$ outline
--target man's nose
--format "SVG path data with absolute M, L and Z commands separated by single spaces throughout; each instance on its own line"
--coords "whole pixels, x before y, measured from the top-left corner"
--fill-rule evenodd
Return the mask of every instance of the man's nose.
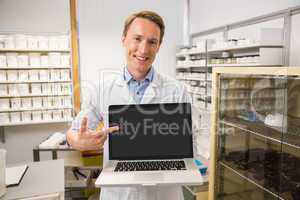
M 146 42 L 145 40 L 141 42 L 139 46 L 139 51 L 142 53 L 148 53 L 149 51 L 149 43 L 148 45 L 147 40 Z

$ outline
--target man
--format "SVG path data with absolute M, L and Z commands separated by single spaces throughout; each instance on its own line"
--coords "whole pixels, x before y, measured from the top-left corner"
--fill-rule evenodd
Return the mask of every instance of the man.
M 163 39 L 165 26 L 161 17 L 155 13 L 150 11 L 142 11 L 129 16 L 125 22 L 122 39 L 125 50 L 127 64 L 120 74 L 111 74 L 102 78 L 99 90 L 94 96 L 89 107 L 85 110 L 81 111 L 74 121 L 71 128 L 67 134 L 68 141 L 72 147 L 81 151 L 90 150 L 98 150 L 104 148 L 104 164 L 108 157 L 108 151 L 106 139 L 108 134 L 118 130 L 118 127 L 105 128 L 99 131 L 95 131 L 97 126 L 102 119 L 107 126 L 107 111 L 109 105 L 120 104 L 173 103 L 171 102 L 190 102 L 189 96 L 183 86 L 175 80 L 164 77 L 157 73 L 152 66 Z M 145 200 L 150 199 L 182 199 L 182 193 L 180 187 L 118 187 L 114 188 L 102 188 L 101 193 L 101 199 L 105 200 L 108 199 L 141 199 Z M 102 117 L 99 112 L 104 113 Z

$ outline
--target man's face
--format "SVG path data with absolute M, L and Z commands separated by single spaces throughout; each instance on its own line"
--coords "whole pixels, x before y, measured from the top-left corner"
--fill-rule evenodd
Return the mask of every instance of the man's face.
M 129 70 L 137 72 L 146 74 L 150 68 L 152 63 L 153 63 L 157 52 L 158 52 L 160 45 L 160 30 L 158 26 L 153 22 L 147 19 L 141 18 L 136 18 L 131 24 L 127 32 L 126 36 L 122 38 L 123 46 L 125 47 L 126 53 L 127 66 Z

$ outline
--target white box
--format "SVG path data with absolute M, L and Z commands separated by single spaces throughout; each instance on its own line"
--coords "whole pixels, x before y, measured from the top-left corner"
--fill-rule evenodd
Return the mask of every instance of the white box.
M 32 103 L 31 98 L 21 98 L 22 106 L 22 108 L 27 109 L 32 108 Z
M 62 114 L 61 110 L 54 110 L 53 113 L 53 120 L 61 120 L 62 118 Z
M 36 83 L 32 83 L 31 86 L 31 94 L 38 95 L 42 94 L 41 85 L 42 84 Z
M 33 108 L 42 108 L 43 106 L 43 102 L 42 104 L 43 100 L 42 102 L 42 97 L 33 97 L 32 100 Z
M 2 98 L 4 99 L 0 99 L 0 110 L 5 110 L 10 109 L 9 99 L 7 98 Z
M 48 70 L 40 70 L 39 73 L 41 82 L 42 81 L 48 81 L 49 79 L 49 74 Z
M 49 49 L 54 50 L 58 50 L 59 48 L 58 37 L 56 36 L 50 36 L 49 39 Z
M 43 36 L 39 36 L 38 38 L 37 36 L 38 42 L 38 49 L 45 50 L 49 49 L 49 41 L 47 37 Z
M 7 67 L 7 58 L 5 54 L 0 54 L 0 67 Z
M 61 84 L 59 83 L 53 83 L 52 86 L 52 94 L 61 94 Z
M 38 81 L 39 79 L 39 70 L 30 70 L 29 73 L 29 80 L 34 81 Z
M 7 65 L 9 67 L 18 67 L 18 60 L 17 58 L 18 54 L 16 53 L 6 53 Z
M 52 89 L 51 84 L 45 83 L 43 83 L 41 84 L 42 88 L 42 94 L 52 94 Z
M 259 41 L 260 39 L 259 44 L 262 45 L 283 45 L 283 30 L 279 28 L 261 28 L 260 30 Z
M 49 78 L 53 81 L 57 81 L 60 80 L 60 70 L 51 70 L 50 73 L 51 74 L 50 77 L 52 78 Z
M 68 81 L 70 80 L 70 70 L 68 69 L 63 69 L 65 70 L 61 70 L 61 80 Z
M 15 40 L 13 36 L 11 35 L 7 35 L 5 39 L 5 49 L 15 49 Z
M 7 81 L 6 72 L 5 70 L 0 70 L 0 81 Z
M 52 111 L 50 110 L 45 110 L 47 111 L 42 111 L 43 119 L 43 120 L 47 121 L 51 121 L 52 119 Z
M 39 53 L 30 53 L 29 56 L 30 66 L 33 67 L 40 67 L 41 65 L 41 54 Z
M 42 55 L 41 58 L 41 66 L 45 67 L 49 66 L 49 57 L 46 55 Z
M 26 35 L 15 35 L 16 49 L 20 49 L 24 50 L 22 49 L 27 49 L 27 39 Z
M 21 122 L 21 116 L 20 112 L 11 112 L 10 114 L 11 122 L 15 123 L 16 122 Z
M 61 83 L 61 88 L 62 94 L 71 94 L 72 90 L 71 92 L 71 85 L 68 83 L 63 83 L 62 85 Z
M 10 122 L 9 117 L 9 113 L 0 113 L 0 124 L 10 123 L 8 122 Z
M 21 98 L 11 98 L 11 109 L 20 109 L 21 107 Z
M 31 112 L 29 111 L 25 111 L 21 113 L 22 119 L 23 122 L 27 122 L 31 121 Z
M 62 101 L 61 97 L 53 97 L 52 101 L 53 99 L 53 107 L 58 108 L 62 107 Z
M 61 54 L 59 53 L 48 53 L 49 61 L 49 66 L 61 66 Z
M 23 67 L 28 67 L 29 65 L 29 59 L 27 54 L 20 54 L 17 56 L 18 66 L 18 67 L 22 68 Z
M 28 49 L 32 49 L 33 50 L 38 49 L 38 37 L 34 36 L 27 36 L 27 43 Z
M 8 36 L 4 35 L 0 35 L 0 49 L 4 49 L 5 47 L 5 38 Z M 1 196 L 1 195 L 0 194 L 0 196 Z
M 17 96 L 19 96 L 19 93 L 17 84 L 12 84 L 8 85 L 8 90 L 10 95 Z M 0 86 L 1 88 L 1 83 Z
M 18 84 L 18 90 L 20 95 L 28 95 L 30 93 L 29 90 L 29 84 Z
M 28 71 L 26 70 L 19 70 L 19 81 L 28 81 L 29 80 Z
M 72 109 L 64 109 L 63 112 L 63 116 L 64 120 L 72 120 L 73 119 L 72 114 Z
M 36 122 L 43 120 L 42 119 L 42 112 L 40 111 L 32 111 L 32 120 Z
M 68 54 L 62 54 L 61 57 L 61 65 L 64 66 L 70 66 L 70 55 Z
M 63 50 L 69 49 L 69 37 L 67 36 L 59 36 L 58 38 L 57 36 L 58 48 L 58 49 Z
M 63 99 L 63 106 L 66 107 L 71 107 L 72 105 L 72 100 L 71 96 L 65 96 Z
M 18 71 L 16 70 L 8 70 L 7 73 L 7 77 L 8 81 L 16 82 L 18 79 Z
M 7 85 L 5 84 L 0 84 L 0 95 L 3 96 L 8 95 Z

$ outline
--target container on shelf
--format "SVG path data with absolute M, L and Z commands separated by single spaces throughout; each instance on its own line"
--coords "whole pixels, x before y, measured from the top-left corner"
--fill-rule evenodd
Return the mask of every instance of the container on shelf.
M 27 54 L 18 54 L 17 58 L 18 62 L 18 67 L 22 68 L 23 67 L 28 67 L 29 65 L 29 59 Z
M 41 84 L 42 90 L 42 92 L 40 93 L 45 94 L 52 94 L 52 89 L 51 84 L 47 83 L 43 83 Z
M 40 70 L 39 73 L 41 82 L 42 81 L 48 81 L 49 79 L 49 74 L 48 70 Z
M 31 83 L 31 94 L 38 95 L 42 94 L 41 88 L 41 84 L 37 83 Z
M 40 111 L 32 111 L 32 121 L 37 122 L 42 120 L 42 112 Z
M 6 53 L 7 65 L 9 67 L 18 67 L 18 60 L 17 58 L 18 54 L 16 53 Z
M 29 95 L 30 94 L 29 89 L 29 84 L 25 83 L 23 84 L 17 84 L 18 89 L 18 93 L 21 95 Z
M 39 37 L 35 36 L 28 35 L 27 38 L 27 43 L 28 49 L 32 49 L 33 50 L 38 49 L 38 38 Z
M 52 111 L 50 110 L 46 110 L 42 111 L 42 116 L 44 121 L 51 121 L 52 119 Z
M 52 94 L 61 94 L 61 84 L 59 83 L 53 83 L 52 86 Z
M 63 119 L 66 120 L 72 120 L 72 109 L 64 109 L 63 112 Z
M 70 66 L 70 55 L 68 54 L 62 54 L 61 57 L 61 65 L 64 66 Z
M 68 81 L 70 80 L 70 70 L 68 69 L 63 69 L 65 70 L 61 70 L 61 80 Z
M 67 96 L 63 97 L 63 106 L 66 107 L 71 107 L 72 105 L 72 100 L 71 96 Z
M 0 123 L 3 124 L 11 122 L 10 121 L 9 117 L 9 113 L 0 113 Z
M 5 54 L 0 54 L 0 67 L 7 67 L 7 58 Z
M 46 67 L 50 66 L 49 65 L 49 59 L 48 55 L 41 55 L 41 66 Z
M 29 70 L 29 80 L 34 81 L 38 81 L 39 79 L 39 70 Z
M 69 37 L 67 36 L 59 36 L 58 38 L 57 36 L 58 49 L 62 50 L 69 49 Z
M 42 108 L 43 106 L 43 102 L 42 97 L 33 97 L 32 100 L 33 108 Z
M 19 81 L 22 81 L 20 82 L 24 81 L 28 81 L 29 79 L 28 70 L 19 70 Z
M 53 110 L 53 120 L 61 120 L 62 118 L 62 111 L 60 110 Z
M 8 98 L 2 98 L 4 99 L 0 99 L 0 110 L 5 110 L 10 109 L 10 105 L 9 100 Z
M 48 50 L 49 48 L 49 41 L 47 37 L 43 36 L 39 36 L 37 37 L 38 43 L 38 49 L 44 50 Z
M 52 36 L 48 37 L 49 39 L 49 49 L 54 50 L 58 50 L 59 49 L 58 38 L 57 36 Z
M 6 70 L 0 70 L 0 81 L 7 81 L 7 80 L 6 73 L 7 75 Z
M 53 107 L 58 108 L 60 108 L 62 105 L 62 101 L 61 97 L 53 97 L 52 99 L 53 103 Z
M 26 35 L 18 34 L 19 35 L 15 35 L 15 41 L 16 49 L 20 49 L 22 50 L 27 49 L 27 37 Z
M 20 109 L 21 107 L 21 98 L 12 98 L 10 99 L 11 103 L 11 109 Z
M 11 112 L 10 115 L 11 122 L 13 123 L 17 122 L 21 122 L 21 113 L 19 112 Z
M 18 81 L 18 70 L 8 70 L 7 73 L 7 77 L 8 81 L 10 81 L 14 82 Z
M 18 89 L 17 84 L 9 84 L 8 87 L 9 95 L 18 96 L 20 95 Z M 5 85 L 1 85 L 0 83 L 0 87 L 2 86 L 6 86 Z
M 15 49 L 15 40 L 13 36 L 11 35 L 7 35 L 5 38 L 5 49 Z
M 3 96 L 8 95 L 7 85 L 5 84 L 0 84 L 0 95 Z
M 30 66 L 33 67 L 40 67 L 41 65 L 41 54 L 39 53 L 29 53 L 29 58 Z
M 8 36 L 4 35 L 0 35 L 0 49 L 4 49 L 5 47 L 5 38 Z M 1 195 L 0 194 L 0 196 L 1 196 Z
M 22 106 L 22 108 L 27 109 L 33 108 L 32 107 L 32 103 L 31 98 L 21 98 Z
M 48 53 L 49 61 L 49 66 L 56 66 L 56 67 L 61 65 L 61 54 L 59 53 Z
M 22 121 L 25 122 L 30 122 L 32 118 L 31 117 L 31 111 L 25 111 L 21 112 Z
M 50 77 L 52 78 L 49 78 L 53 81 L 59 81 L 60 79 L 60 70 L 57 70 L 55 69 L 50 71 Z

